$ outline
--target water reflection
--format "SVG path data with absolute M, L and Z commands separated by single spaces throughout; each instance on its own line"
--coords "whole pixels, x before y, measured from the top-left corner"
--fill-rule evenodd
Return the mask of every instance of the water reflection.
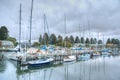
M 4 72 L 6 68 L 6 63 L 5 65 L 6 61 L 4 60 L 2 61 L 0 61 L 0 73 L 3 73 Z
M 15 63 L 7 60 L 4 60 L 0 66 L 0 80 L 8 80 L 8 76 L 9 78 L 9 80 L 57 80 L 55 79 L 60 80 L 119 80 L 120 78 L 119 76 L 120 72 L 119 67 L 120 69 L 120 57 L 118 56 L 112 57 L 114 56 L 109 56 L 111 57 L 100 57 L 96 58 L 86 61 L 81 61 L 69 63 L 67 63 L 51 66 L 47 66 L 43 68 L 44 67 L 37 68 L 33 68 L 33 69 L 25 67 L 20 67 L 15 65 Z M 115 76 L 112 75 L 114 74 Z

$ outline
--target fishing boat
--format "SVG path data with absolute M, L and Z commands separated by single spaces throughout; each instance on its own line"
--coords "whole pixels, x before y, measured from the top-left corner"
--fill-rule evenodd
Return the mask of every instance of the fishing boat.
M 66 56 L 63 60 L 65 62 L 69 62 L 77 60 L 75 59 L 77 58 L 73 55 L 68 55 L 70 56 Z
M 54 59 L 52 58 L 46 58 L 37 60 L 29 61 L 28 63 L 28 67 L 38 67 L 48 65 L 52 63 Z

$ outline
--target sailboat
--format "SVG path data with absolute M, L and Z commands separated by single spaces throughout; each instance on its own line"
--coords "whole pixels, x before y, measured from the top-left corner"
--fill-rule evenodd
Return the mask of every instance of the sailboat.
M 54 59 L 52 58 L 44 58 L 42 59 L 30 61 L 28 63 L 28 67 L 38 67 L 47 65 L 52 64 L 52 63 Z
M 109 56 L 110 54 L 108 49 L 106 47 L 105 49 L 104 42 L 104 34 L 103 36 L 103 49 L 101 51 L 102 56 L 105 57 Z
M 82 53 L 78 56 L 78 60 L 85 61 L 85 60 L 89 60 L 90 58 L 90 54 L 89 54 L 86 52 L 85 51 L 85 47 L 84 50 L 83 48 L 84 52 Z M 85 40 L 84 43 L 85 45 Z M 84 36 L 84 33 L 83 34 Z
M 50 57 L 41 58 L 36 60 L 29 61 L 27 62 L 28 63 L 28 67 L 40 67 L 40 66 L 45 66 L 45 65 L 48 65 L 52 63 L 54 59 Z M 32 9 L 33 9 L 33 0 L 32 0 L 32 3 L 31 3 L 31 16 L 32 16 L 32 11 L 33 11 Z M 30 23 L 32 27 L 32 17 L 30 17 Z M 30 37 L 30 42 L 31 42 L 31 37 Z M 45 18 L 45 15 L 44 15 L 44 18 Z M 45 27 L 45 24 L 44 24 L 44 27 Z M 30 36 L 32 36 L 30 35 Z M 45 22 L 44 22 L 45 23 Z M 30 28 L 31 29 L 31 28 Z M 31 31 L 31 30 L 30 30 Z M 31 33 L 30 33 L 31 34 Z
M 99 51 L 98 50 L 98 42 L 96 45 L 96 49 L 95 50 L 91 55 L 92 58 L 95 58 L 100 56 L 101 55 Z M 99 39 L 99 32 L 98 34 L 98 41 Z
M 25 61 L 25 57 L 24 56 L 26 55 L 22 54 L 21 49 L 21 44 L 20 46 L 21 42 L 21 15 L 22 9 L 22 5 L 20 3 L 20 9 L 19 22 L 19 45 L 18 43 L 19 47 L 17 52 L 10 53 L 8 56 L 9 59 L 15 61 L 22 60 L 20 61 Z
M 68 62 L 75 61 L 76 60 L 76 56 L 72 55 L 68 55 L 64 57 L 63 60 L 64 62 Z M 65 25 L 65 36 L 66 34 L 66 15 L 64 21 L 65 19 L 64 27 Z M 66 50 L 66 39 L 65 42 L 65 52 L 67 55 Z

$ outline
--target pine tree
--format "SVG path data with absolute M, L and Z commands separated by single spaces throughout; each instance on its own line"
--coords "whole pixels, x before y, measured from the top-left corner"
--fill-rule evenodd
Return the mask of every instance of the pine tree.
M 70 44 L 74 44 L 74 37 L 72 35 L 69 37 L 69 41 L 72 43 Z
M 56 44 L 57 43 L 57 39 L 55 35 L 56 34 L 51 34 L 50 39 L 50 44 Z
M 79 37 L 77 36 L 76 35 L 75 42 L 76 43 L 80 43 Z

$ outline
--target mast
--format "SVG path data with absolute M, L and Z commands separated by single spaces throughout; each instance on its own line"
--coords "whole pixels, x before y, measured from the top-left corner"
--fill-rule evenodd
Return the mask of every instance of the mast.
M 103 36 L 103 49 L 105 49 L 104 42 L 104 33 Z
M 80 39 L 80 47 L 81 45 L 81 36 L 80 29 L 80 25 L 79 23 L 79 27 Z
M 44 21 L 45 19 L 44 23 L 46 26 L 45 25 L 46 29 L 46 30 L 48 34 L 49 39 L 50 37 L 50 33 L 48 23 L 47 18 L 45 13 L 44 16 Z M 52 37 L 50 40 L 50 44 L 52 44 L 51 41 Z
M 91 40 L 90 29 L 90 24 L 88 20 L 88 24 L 89 32 L 89 40 Z M 91 50 L 91 45 L 92 43 L 90 41 L 89 46 Z
M 44 16 L 44 34 L 46 39 L 45 30 L 46 32 L 45 20 L 45 13 Z M 46 40 L 44 40 L 44 44 L 46 47 Z
M 89 20 L 88 20 L 88 29 L 89 29 L 89 35 L 88 36 L 89 36 L 89 41 L 91 42 L 89 44 L 90 51 L 89 51 L 91 56 L 91 44 L 92 44 L 92 37 L 91 37 L 90 30 L 91 28 L 90 28 L 91 26 L 90 26 Z M 92 65 L 91 65 L 91 61 L 90 61 L 90 67 L 89 67 L 89 80 L 91 80 L 91 74 L 92 72 L 91 72 L 91 67 Z M 95 59 L 96 60 L 96 59 Z M 96 62 L 96 61 L 95 62 Z
M 64 15 L 64 23 L 65 35 L 65 39 L 66 37 L 66 15 Z M 66 49 L 66 38 L 65 40 L 65 51 Z
M 84 52 L 85 54 L 85 24 L 83 27 L 83 42 Z
M 19 21 L 19 51 L 21 51 L 20 46 L 21 48 L 21 18 L 22 6 L 20 2 L 20 8 Z
M 48 42 L 49 37 L 50 39 L 50 34 L 48 25 L 47 20 L 46 14 L 44 12 L 44 19 L 43 17 L 44 25 L 44 32 L 45 36 L 44 45 L 46 46 Z M 47 38 L 46 34 L 48 34 L 48 39 Z
M 49 38 L 50 37 L 50 33 L 47 20 L 46 14 L 44 14 L 45 22 L 46 26 L 46 30 L 48 33 Z
M 30 48 L 31 46 L 31 37 L 32 33 L 31 35 L 32 25 L 32 20 L 33 8 L 33 4 L 34 0 L 32 0 L 31 6 L 30 19 L 30 40 L 29 38 Z

